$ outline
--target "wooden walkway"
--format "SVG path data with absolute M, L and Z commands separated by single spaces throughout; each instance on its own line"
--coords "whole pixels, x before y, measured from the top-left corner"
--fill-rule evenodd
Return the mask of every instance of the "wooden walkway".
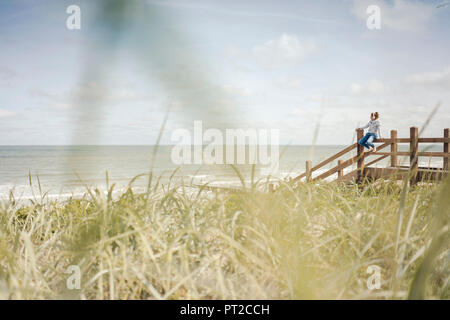
M 407 177 L 412 185 L 420 181 L 440 181 L 449 173 L 449 160 L 450 156 L 449 149 L 449 128 L 444 129 L 443 137 L 437 138 L 423 138 L 418 136 L 418 127 L 410 127 L 410 136 L 407 138 L 397 138 L 397 130 L 391 130 L 390 138 L 377 139 L 374 143 L 380 144 L 376 146 L 377 152 L 365 152 L 364 147 L 355 143 L 347 147 L 334 155 L 314 166 L 310 160 L 306 161 L 306 171 L 290 181 L 315 181 L 327 178 L 335 174 L 338 181 L 352 181 L 361 182 L 364 180 L 373 180 L 383 178 L 393 178 L 401 180 Z M 443 164 L 442 168 L 425 167 L 418 167 L 418 157 L 443 157 Z M 442 152 L 433 152 L 419 151 L 419 143 L 438 143 L 443 145 Z M 313 172 L 338 159 L 337 165 L 313 178 Z M 389 157 L 390 159 L 389 166 L 382 168 L 370 167 L 374 164 Z M 398 156 L 405 156 L 409 157 L 409 166 L 402 166 L 398 164 Z M 346 160 L 339 159 L 356 148 L 356 155 Z M 409 151 L 398 151 L 398 145 L 402 143 L 409 144 Z M 356 169 L 344 175 L 344 169 L 355 164 L 356 164 Z M 364 133 L 362 129 L 357 129 L 357 142 L 361 139 Z M 389 152 L 381 152 L 387 147 L 391 147 Z M 376 156 L 373 160 L 368 158 Z

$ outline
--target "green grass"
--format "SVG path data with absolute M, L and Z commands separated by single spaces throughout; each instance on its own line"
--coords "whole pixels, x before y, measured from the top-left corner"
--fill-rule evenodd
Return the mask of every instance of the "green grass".
M 84 198 L 53 202 L 44 196 L 28 203 L 11 199 L 2 203 L 0 211 L 0 299 L 7 299 L 321 299 L 402 299 L 407 298 L 450 299 L 449 279 L 450 263 L 449 247 L 450 182 L 420 185 L 410 189 L 392 181 L 380 181 L 360 185 L 347 185 L 335 183 L 302 184 L 295 188 L 285 183 L 273 193 L 260 192 L 258 187 L 236 192 L 221 190 L 194 189 L 174 184 L 160 188 L 150 188 L 147 194 L 135 194 L 130 188 L 116 197 L 95 190 L 88 190 Z M 66 285 L 69 265 L 78 265 L 81 270 L 81 290 L 69 290 Z M 366 283 L 369 276 L 367 269 L 371 264 L 381 267 L 381 289 L 369 290 Z

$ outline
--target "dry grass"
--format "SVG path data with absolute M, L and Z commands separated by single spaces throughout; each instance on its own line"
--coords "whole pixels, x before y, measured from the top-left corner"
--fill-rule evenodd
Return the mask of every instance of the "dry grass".
M 147 194 L 136 194 L 130 189 L 113 200 L 111 188 L 108 194 L 89 189 L 83 199 L 72 199 L 62 202 L 46 200 L 45 196 L 28 204 L 12 199 L 3 203 L 0 210 L 0 299 L 250 299 L 369 299 L 416 298 L 449 299 L 449 249 L 450 183 L 424 184 L 404 191 L 402 200 L 402 186 L 389 180 L 357 186 L 333 183 L 303 184 L 295 188 L 285 183 L 274 193 L 259 192 L 259 187 L 237 192 L 189 188 L 174 184 L 160 188 L 152 187 Z M 68 265 L 78 265 L 81 270 L 81 290 L 69 290 L 66 285 Z M 367 288 L 367 268 L 370 264 L 381 267 L 381 289 L 372 291 Z

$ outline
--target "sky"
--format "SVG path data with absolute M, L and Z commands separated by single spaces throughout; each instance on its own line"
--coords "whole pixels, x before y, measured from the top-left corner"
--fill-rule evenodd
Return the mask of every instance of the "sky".
M 383 136 L 388 136 L 391 129 L 397 129 L 399 137 L 408 136 L 410 126 L 422 127 L 435 107 L 440 106 L 424 132 L 424 136 L 441 137 L 445 128 L 450 126 L 450 6 L 442 5 L 447 1 L 381 0 L 323 0 L 319 1 L 259 0 L 168 0 L 150 1 L 0 0 L 0 145 L 154 144 L 165 122 L 161 143 L 171 144 L 171 132 L 181 128 L 192 129 L 195 120 L 201 120 L 206 128 L 279 129 L 281 144 L 300 144 L 345 145 L 355 141 L 355 127 L 366 123 L 371 112 L 379 111 Z M 72 4 L 81 8 L 81 29 L 69 30 L 66 25 L 69 15 L 66 10 Z M 368 29 L 367 24 L 367 9 L 371 4 L 380 7 L 380 29 Z

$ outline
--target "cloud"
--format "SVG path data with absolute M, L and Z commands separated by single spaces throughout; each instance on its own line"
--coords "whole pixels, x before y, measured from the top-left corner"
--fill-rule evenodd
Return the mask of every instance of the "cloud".
M 59 110 L 69 109 L 78 106 L 96 103 L 111 104 L 134 101 L 143 101 L 149 98 L 149 96 L 141 95 L 134 91 L 126 88 L 110 89 L 96 82 L 89 82 L 74 86 L 70 91 L 64 92 L 59 94 L 55 94 L 47 92 L 38 88 L 31 89 L 30 92 L 31 97 L 39 98 L 51 102 L 52 107 Z
M 266 66 L 274 66 L 291 65 L 300 63 L 312 55 L 317 52 L 317 47 L 313 41 L 302 41 L 295 35 L 283 34 L 277 39 L 268 41 L 262 45 L 258 45 L 253 48 L 253 53 L 257 61 Z
M 228 85 L 222 85 L 221 88 L 225 93 L 231 96 L 238 97 L 249 97 L 254 95 L 255 94 L 254 91 L 246 87 L 242 88 L 236 86 L 230 85 L 226 84 Z
M 423 136 L 441 136 L 443 128 L 447 127 L 450 119 L 450 105 L 445 102 L 450 100 L 450 90 L 448 90 L 450 83 L 450 68 L 444 68 L 438 72 L 428 72 L 406 75 L 398 80 L 392 80 L 387 84 L 375 79 L 364 83 L 355 82 L 349 85 L 346 92 L 341 92 L 344 99 L 342 106 L 336 105 L 335 111 L 331 106 L 325 111 L 329 114 L 326 119 L 335 119 L 337 131 L 340 126 L 347 126 L 351 123 L 364 123 L 370 113 L 376 111 L 380 112 L 383 127 L 382 134 L 387 136 L 390 129 L 397 129 L 401 137 L 409 134 L 409 127 L 414 126 L 421 127 L 430 115 L 431 111 L 439 101 L 443 101 L 438 113 L 427 128 Z
M 391 4 L 384 0 L 353 0 L 352 13 L 358 18 L 365 21 L 368 17 L 368 15 L 366 11 L 368 6 L 373 5 L 379 6 L 381 10 L 381 28 L 388 28 L 397 31 L 415 31 L 423 29 L 431 18 L 433 14 L 434 9 L 432 4 L 427 4 L 413 0 L 409 1 L 401 0 L 394 0 L 392 4 Z
M 321 111 L 314 108 L 308 107 L 295 107 L 289 111 L 288 116 L 290 116 L 297 117 L 301 119 L 302 118 L 306 119 L 309 122 L 311 119 L 311 117 L 315 117 L 319 115 Z
M 350 94 L 357 95 L 361 94 L 363 90 L 363 86 L 361 84 L 357 83 L 352 83 L 349 88 Z
M 386 85 L 382 82 L 376 79 L 371 79 L 367 84 L 353 83 L 349 86 L 349 93 L 352 95 L 361 95 L 366 94 L 379 95 L 383 95 L 391 93 L 391 89 Z
M 85 84 L 74 87 L 70 95 L 74 100 L 78 102 L 91 101 L 100 101 L 108 98 L 108 89 L 98 83 L 94 82 L 90 82 Z
M 237 46 L 233 44 L 226 46 L 225 51 L 228 57 L 229 56 L 231 58 L 235 58 L 239 57 L 242 53 L 240 48 Z
M 419 85 L 427 85 L 443 87 L 450 87 L 450 66 L 443 68 L 443 71 L 418 73 L 406 76 L 404 80 L 406 84 Z
M 201 10 L 208 11 L 212 13 L 227 15 L 240 16 L 248 18 L 274 18 L 291 20 L 304 21 L 315 23 L 324 23 L 329 24 L 331 23 L 336 24 L 336 21 L 327 18 L 317 17 L 313 17 L 310 15 L 300 15 L 291 13 L 259 12 L 255 10 L 250 11 L 234 10 L 229 10 L 216 7 L 201 5 L 203 4 L 190 4 L 180 1 L 150 1 L 149 3 L 152 5 L 168 7 L 173 8 L 178 8 L 189 9 L 198 11 Z
M 14 112 L 12 112 L 8 110 L 2 109 L 0 109 L 0 118 L 5 118 L 14 116 L 17 114 Z
M 7 80 L 9 80 L 17 76 L 17 73 L 13 70 L 9 68 L 0 66 L 0 79 Z
M 301 83 L 300 79 L 287 77 L 279 77 L 275 82 L 275 84 L 282 88 L 291 89 L 297 89 L 301 88 Z
M 17 72 L 7 67 L 4 67 L 0 66 L 0 86 L 5 88 L 14 86 L 12 85 L 13 81 L 17 79 L 18 74 Z
M 71 105 L 67 103 L 56 103 L 51 106 L 54 108 L 60 110 L 66 110 L 71 108 Z

